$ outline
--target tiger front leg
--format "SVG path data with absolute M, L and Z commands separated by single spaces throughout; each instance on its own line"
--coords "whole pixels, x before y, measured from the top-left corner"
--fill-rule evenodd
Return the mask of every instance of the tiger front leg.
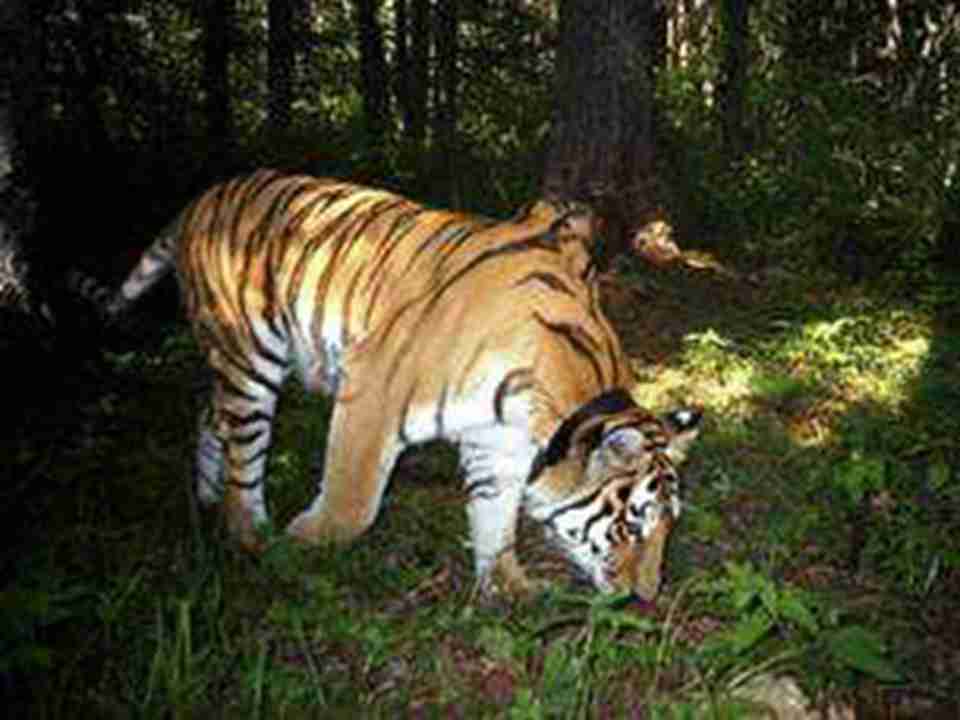
M 468 515 L 472 540 L 477 580 L 481 593 L 492 594 L 502 593 L 517 598 L 529 597 L 545 589 L 545 582 L 530 580 L 516 556 L 516 532 L 523 492 L 522 479 L 510 482 L 491 484 L 487 487 L 479 486 L 473 491 L 468 507 Z
M 375 393 L 370 392 L 335 406 L 331 419 L 323 476 L 317 494 L 311 504 L 288 524 L 287 532 L 294 540 L 306 545 L 316 545 L 331 542 L 350 542 L 365 532 L 374 522 L 395 460 L 401 448 L 388 429 L 380 399 Z

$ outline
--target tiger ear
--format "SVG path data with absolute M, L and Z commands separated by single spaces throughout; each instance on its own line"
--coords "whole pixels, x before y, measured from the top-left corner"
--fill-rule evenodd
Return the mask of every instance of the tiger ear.
M 571 455 L 584 462 L 602 442 L 604 425 L 609 418 L 604 416 L 597 416 L 585 422 L 578 427 L 571 437 L 570 446 Z
M 677 464 L 681 463 L 686 459 L 689 449 L 699 435 L 703 412 L 701 408 L 693 407 L 683 407 L 669 412 L 660 417 L 669 434 L 666 453 L 670 460 Z

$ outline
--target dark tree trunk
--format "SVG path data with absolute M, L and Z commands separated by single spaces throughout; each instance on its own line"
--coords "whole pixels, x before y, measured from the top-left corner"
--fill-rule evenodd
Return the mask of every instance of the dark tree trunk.
M 723 0 L 724 51 L 722 61 L 720 86 L 718 90 L 721 126 L 723 130 L 723 145 L 729 163 L 737 163 L 747 150 L 745 132 L 746 85 L 748 65 L 748 10 L 749 0 Z
M 268 127 L 275 132 L 282 132 L 289 127 L 291 120 L 291 108 L 293 96 L 295 61 L 294 4 L 289 0 L 268 0 Z
M 90 3 L 80 7 L 74 38 L 77 49 L 71 74 L 70 97 L 66 104 L 68 112 L 73 114 L 73 122 L 86 142 L 85 146 L 71 149 L 82 154 L 81 162 L 93 159 L 102 167 L 107 166 L 117 152 L 108 130 L 101 101 L 102 94 L 100 90 L 109 83 L 108 73 L 116 59 L 116 50 L 109 24 L 108 12 L 103 3 Z
M 654 3 L 654 9 L 651 15 L 652 28 L 651 32 L 652 42 L 652 64 L 656 73 L 667 67 L 668 45 L 668 27 L 669 15 L 667 3 L 658 1 Z
M 394 52 L 395 60 L 393 74 L 393 94 L 396 99 L 398 110 L 402 116 L 402 122 L 407 135 L 409 130 L 412 120 L 411 115 L 411 104 L 409 100 L 410 77 L 409 46 L 409 17 L 407 0 L 394 0 Z
M 23 141 L 27 127 L 36 128 L 42 99 L 39 92 L 42 69 L 42 7 L 38 13 L 36 4 L 31 8 L 28 0 L 8 0 L 0 6 L 0 45 L 8 49 L 0 61 L 0 311 L 4 318 L 0 332 L 3 344 L 12 342 L 19 333 L 11 333 L 9 323 L 18 316 L 25 317 L 33 315 L 39 310 L 32 301 L 29 279 L 30 264 L 25 247 L 33 230 L 36 217 L 36 195 L 29 166 L 30 148 Z
M 14 172 L 15 157 L 21 154 L 14 127 L 12 104 L 9 97 L 3 97 L 0 101 L 0 313 L 27 313 L 31 311 L 30 295 L 27 282 L 27 264 L 23 249 L 23 241 L 32 224 L 35 211 L 32 193 L 28 187 L 19 185 L 18 178 L 23 174 Z
M 447 0 L 436 5 L 437 23 L 438 88 L 440 97 L 437 106 L 435 125 L 438 149 L 444 164 L 444 181 L 450 207 L 459 207 L 461 203 L 461 194 L 458 179 L 459 174 L 457 166 L 458 150 L 457 130 L 458 102 L 457 94 L 459 78 L 458 67 L 458 0 Z
M 431 41 L 430 0 L 411 0 L 410 32 L 408 37 L 410 41 L 410 71 L 408 76 L 405 112 L 407 137 L 416 144 L 421 144 L 425 139 L 429 114 L 428 109 L 430 81 L 430 57 Z
M 206 109 L 211 166 L 215 175 L 220 175 L 228 170 L 232 146 L 233 129 L 229 72 L 230 48 L 230 35 L 236 0 L 200 0 L 203 13 L 204 40 L 203 77 L 206 96 Z
M 628 249 L 630 237 L 648 220 L 651 209 L 656 205 L 654 175 L 652 21 L 653 1 L 617 0 L 601 4 L 585 0 L 565 0 L 560 3 L 560 44 L 558 52 L 554 118 L 544 177 L 544 194 L 588 201 L 601 213 L 607 224 L 607 259 Z
M 389 94 L 388 77 L 382 33 L 377 16 L 380 0 L 357 0 L 357 21 L 358 41 L 361 58 L 361 83 L 368 148 L 372 160 L 382 159 L 384 146 L 387 139 L 389 112 Z

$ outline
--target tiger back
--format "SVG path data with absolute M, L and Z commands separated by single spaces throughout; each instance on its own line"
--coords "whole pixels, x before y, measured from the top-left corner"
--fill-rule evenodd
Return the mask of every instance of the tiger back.
M 506 222 L 424 207 L 389 192 L 336 181 L 262 171 L 212 187 L 187 208 L 147 251 L 110 305 L 117 314 L 175 266 L 191 326 L 213 373 L 213 392 L 200 420 L 197 448 L 197 494 L 204 503 L 222 502 L 228 526 L 245 548 L 263 549 L 259 527 L 269 521 L 263 480 L 278 395 L 289 372 L 296 371 L 307 390 L 329 394 L 334 400 L 323 475 L 311 503 L 288 525 L 288 533 L 303 543 L 353 540 L 374 522 L 395 460 L 405 448 L 435 438 L 449 439 L 459 447 L 476 572 L 481 586 L 523 592 L 530 585 L 513 551 L 519 512 L 529 512 L 580 572 L 603 591 L 628 591 L 650 599 L 658 587 L 664 545 L 680 509 L 676 465 L 697 432 L 700 413 L 685 408 L 659 419 L 638 408 L 627 393 L 633 376 L 616 334 L 600 309 L 590 253 L 596 222 L 583 205 L 537 202 Z

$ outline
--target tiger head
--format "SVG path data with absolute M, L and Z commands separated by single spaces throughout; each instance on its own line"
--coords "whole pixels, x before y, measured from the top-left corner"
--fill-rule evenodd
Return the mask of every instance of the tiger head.
M 542 504 L 536 515 L 543 521 L 548 537 L 600 591 L 610 593 L 628 592 L 648 602 L 654 599 L 659 587 L 666 540 L 680 512 L 679 481 L 676 466 L 684 460 L 688 448 L 698 435 L 701 412 L 695 409 L 680 409 L 657 418 L 636 407 L 623 391 L 613 391 L 588 404 L 561 426 L 531 472 L 532 490 L 541 483 L 561 492 Z

